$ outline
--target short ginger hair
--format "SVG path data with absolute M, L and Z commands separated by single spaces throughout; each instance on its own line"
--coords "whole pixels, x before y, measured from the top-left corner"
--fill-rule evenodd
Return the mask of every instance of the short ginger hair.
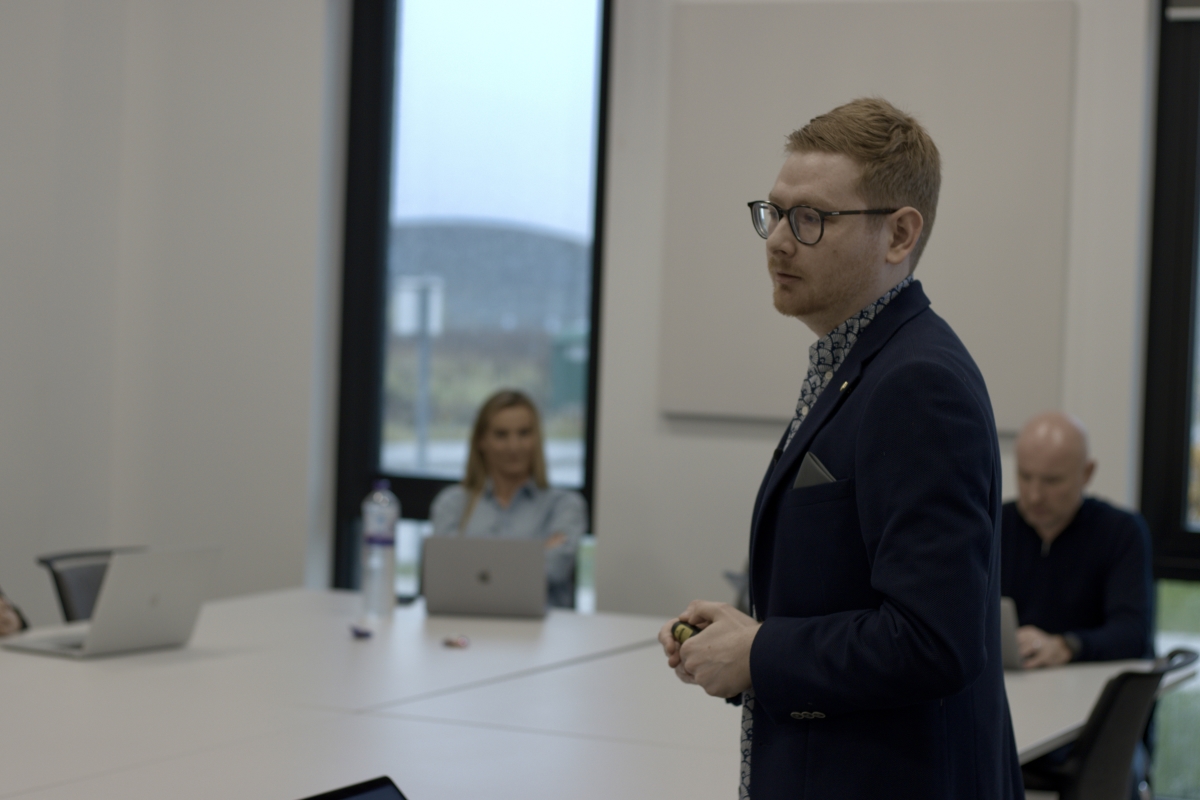
M 915 268 L 929 238 L 934 222 L 940 186 L 940 154 L 930 135 L 917 120 L 881 98 L 859 98 L 812 119 L 808 124 L 788 135 L 786 149 L 788 153 L 820 152 L 845 155 L 861 166 L 862 171 L 857 190 L 869 206 L 875 208 L 898 208 L 910 205 L 921 214 L 924 224 L 920 237 L 911 254 L 910 270 Z

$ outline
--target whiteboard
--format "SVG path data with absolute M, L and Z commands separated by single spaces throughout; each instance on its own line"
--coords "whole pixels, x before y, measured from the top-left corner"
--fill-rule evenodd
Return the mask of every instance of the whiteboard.
M 943 184 L 934 228 L 916 273 L 937 312 L 951 324 L 978 363 L 988 385 L 1000 431 L 1015 431 L 1029 415 L 1060 405 L 1075 14 L 1070 2 L 839 2 L 803 3 L 722 2 L 674 5 L 672 15 L 659 402 L 664 414 L 782 421 L 790 417 L 807 365 L 807 349 L 815 337 L 800 321 L 780 316 L 773 308 L 763 242 L 753 231 L 745 202 L 765 198 L 784 159 L 785 136 L 811 118 L 858 96 L 881 96 L 920 119 L 937 143 L 943 159 Z

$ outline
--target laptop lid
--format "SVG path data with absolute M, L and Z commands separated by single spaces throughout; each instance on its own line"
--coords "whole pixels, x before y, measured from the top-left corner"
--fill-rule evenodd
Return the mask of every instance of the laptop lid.
M 546 614 L 547 596 L 544 543 L 536 539 L 501 539 L 474 537 L 431 537 L 423 543 L 422 591 L 425 596 L 427 614 L 440 614 L 484 616 L 542 617 Z
M 389 777 L 383 776 L 378 778 L 303 799 L 305 800 L 407 800 Z
M 217 551 L 214 547 L 114 553 L 109 563 L 90 622 L 49 630 L 36 629 L 3 645 L 9 649 L 79 658 L 183 645 L 189 640 L 216 567 Z
M 1017 639 L 1018 618 L 1014 599 L 1007 597 L 1001 597 L 1000 629 L 1002 652 L 1002 664 L 1005 669 L 1021 669 L 1023 665 L 1020 657 Z

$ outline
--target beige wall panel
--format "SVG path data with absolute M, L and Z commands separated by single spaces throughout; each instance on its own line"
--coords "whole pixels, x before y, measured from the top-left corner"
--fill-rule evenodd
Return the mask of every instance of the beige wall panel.
M 730 3 L 677 5 L 672 13 L 659 404 L 668 415 L 785 420 L 790 414 L 814 336 L 803 325 L 773 312 L 762 242 L 753 232 L 744 202 L 766 197 L 781 164 L 785 135 L 814 116 L 857 96 L 879 95 L 916 115 L 928 127 L 943 156 L 943 186 L 936 226 L 917 273 L 938 312 L 955 328 L 984 371 L 1001 430 L 1015 430 L 1028 415 L 1060 403 L 1075 17 L 1073 4 L 1063 2 L 895 3 Z

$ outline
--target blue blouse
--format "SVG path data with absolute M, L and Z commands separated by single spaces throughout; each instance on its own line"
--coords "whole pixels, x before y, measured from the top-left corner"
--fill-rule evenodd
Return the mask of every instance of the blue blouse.
M 549 602 L 554 606 L 573 607 L 573 582 L 576 553 L 586 525 L 586 501 L 577 492 L 553 487 L 541 488 L 531 479 L 518 489 L 507 508 L 501 506 L 495 497 L 490 479 L 485 485 L 463 531 L 462 520 L 469 498 L 469 492 L 461 485 L 447 487 L 438 494 L 430 508 L 434 536 L 485 536 L 505 538 L 533 538 L 546 540 L 556 533 L 565 534 L 566 541 L 546 551 L 546 570 Z

